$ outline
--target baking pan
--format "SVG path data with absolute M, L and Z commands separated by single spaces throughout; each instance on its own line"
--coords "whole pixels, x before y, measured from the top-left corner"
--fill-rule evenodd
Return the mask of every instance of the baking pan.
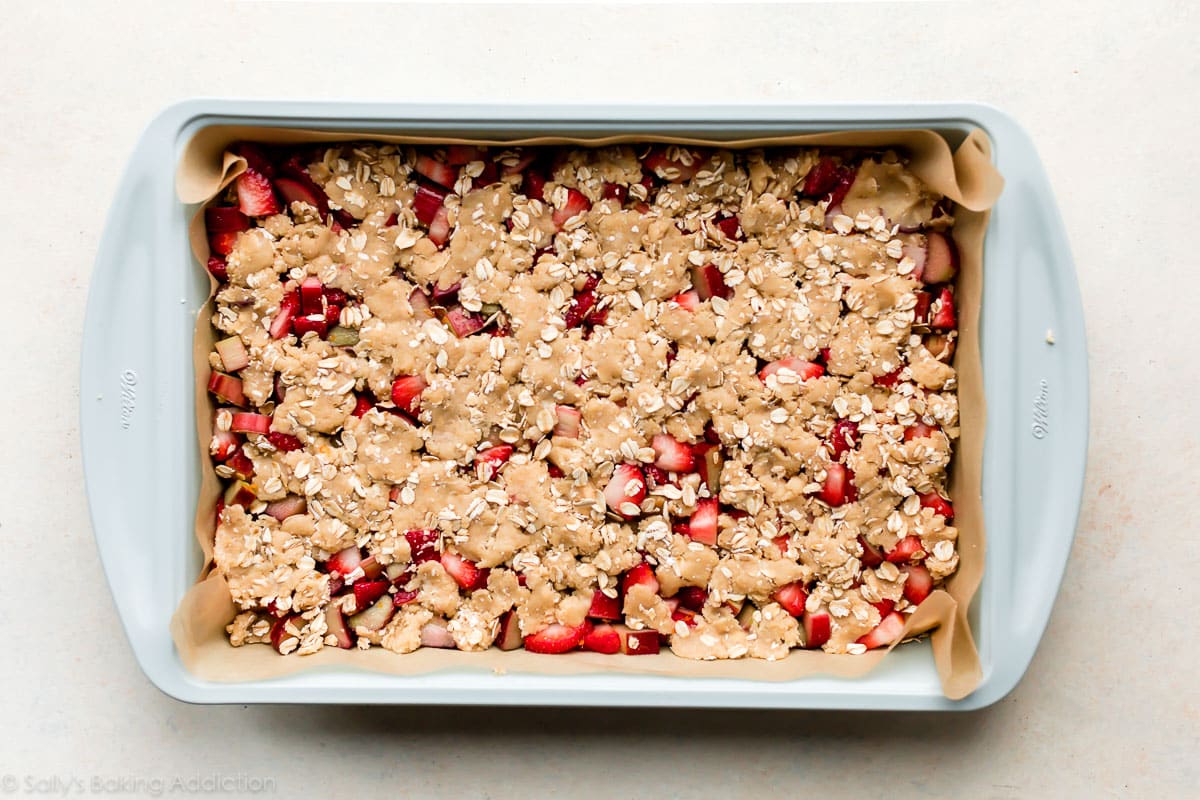
M 994 703 L 1014 687 L 1030 662 L 1048 620 L 1072 543 L 1082 489 L 1088 426 L 1086 347 L 1080 302 L 1067 240 L 1044 172 L 1029 137 L 1010 117 L 993 108 L 971 104 L 888 104 L 821 106 L 489 106 L 192 100 L 167 108 L 147 128 L 130 159 L 110 213 L 95 267 L 85 323 L 81 375 L 81 434 L 85 475 L 97 543 L 123 625 L 142 669 L 163 692 L 190 702 L 382 703 L 966 710 Z M 954 702 L 943 695 L 927 641 L 895 649 L 871 674 L 853 680 L 818 676 L 783 682 L 625 674 L 542 676 L 450 670 L 427 675 L 398 676 L 346 669 L 310 670 L 278 679 L 222 683 L 198 679 L 186 671 L 171 641 L 169 619 L 203 564 L 191 532 L 202 458 L 194 432 L 192 337 L 196 314 L 208 295 L 208 278 L 193 262 L 185 227 L 196 208 L 183 205 L 175 194 L 175 168 L 184 145 L 199 131 L 212 125 L 245 125 L 485 138 L 637 134 L 730 139 L 851 129 L 929 128 L 956 145 L 974 128 L 983 128 L 994 144 L 994 161 L 1008 183 L 993 211 L 986 241 L 981 339 L 988 410 L 984 458 L 983 495 L 988 541 L 985 577 L 969 613 L 983 668 L 983 680 L 973 694 Z

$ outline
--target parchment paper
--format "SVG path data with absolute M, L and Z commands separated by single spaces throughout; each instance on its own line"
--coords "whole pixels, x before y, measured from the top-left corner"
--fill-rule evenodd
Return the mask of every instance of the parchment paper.
M 585 139 L 550 137 L 508 141 L 379 135 L 368 132 L 335 132 L 255 127 L 220 126 L 203 129 L 186 146 L 177 173 L 178 194 L 185 203 L 207 203 L 244 170 L 245 161 L 225 151 L 234 141 L 247 140 L 275 143 L 369 141 L 404 144 L 599 145 L 635 142 L 670 142 L 734 149 L 788 145 L 894 148 L 908 155 L 912 171 L 936 191 L 956 202 L 954 237 L 961 253 L 958 286 L 959 337 L 954 364 L 958 372 L 961 434 L 949 472 L 958 530 L 959 569 L 940 590 L 933 592 L 907 620 L 905 638 L 928 631 L 943 692 L 950 700 L 964 697 L 977 687 L 983 674 L 966 614 L 984 569 L 985 536 L 980 484 L 985 420 L 985 403 L 978 337 L 982 286 L 982 250 L 989 212 L 1004 183 L 990 161 L 991 145 L 983 131 L 976 130 L 953 152 L 944 137 L 930 130 L 854 131 L 728 141 L 638 135 Z M 366 651 L 325 648 L 311 656 L 280 657 L 270 646 L 230 647 L 224 629 L 237 613 L 223 578 L 213 570 L 214 512 L 221 485 L 208 458 L 204 458 L 194 533 L 206 559 L 197 583 L 186 593 L 172 619 L 171 632 L 184 666 L 197 677 L 218 681 L 241 681 L 271 678 L 319 668 L 356 668 L 399 675 L 465 670 L 515 674 L 561 675 L 606 672 L 788 682 L 814 673 L 846 678 L 860 677 L 879 664 L 891 648 L 857 656 L 795 650 L 784 660 L 692 661 L 664 652 L 655 656 L 604 655 L 582 652 L 552 658 L 523 651 L 470 653 L 426 648 L 402 656 L 377 647 Z M 215 409 L 206 385 L 215 333 L 210 323 L 214 303 L 211 295 L 198 314 L 194 344 L 196 428 L 202 454 L 208 451 Z M 202 213 L 197 212 L 190 226 L 191 245 L 202 270 L 209 254 Z

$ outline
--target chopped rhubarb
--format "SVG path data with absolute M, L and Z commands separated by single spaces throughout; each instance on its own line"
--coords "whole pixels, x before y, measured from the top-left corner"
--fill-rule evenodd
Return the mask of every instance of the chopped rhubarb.
M 215 345 L 216 351 L 220 357 L 224 368 L 227 372 L 235 372 L 242 369 L 250 363 L 249 354 L 240 337 L 233 336 L 218 341 Z
M 320 337 L 324 336 L 328 326 L 328 323 L 323 313 L 297 317 L 293 322 L 293 330 L 298 338 L 302 338 L 309 333 L 315 333 Z
M 211 373 L 208 385 L 208 391 L 221 400 L 234 406 L 245 406 L 246 402 L 241 379 L 215 371 Z
M 477 454 L 474 463 L 475 471 L 480 480 L 489 481 L 494 480 L 500 469 L 510 458 L 514 450 L 513 446 L 504 444 L 488 448 Z
M 583 650 L 609 655 L 619 653 L 622 648 L 621 636 L 616 628 L 609 624 L 598 624 L 586 633 L 582 642 Z
M 599 590 L 595 590 L 587 616 L 594 619 L 614 621 L 622 619 L 621 604 L 617 597 L 610 597 Z
M 932 295 L 926 291 L 916 291 L 914 294 L 916 301 L 913 309 L 914 317 L 914 324 L 924 325 L 929 323 L 929 314 L 932 302 Z
M 797 581 L 783 586 L 778 589 L 772 594 L 772 598 L 784 608 L 792 616 L 799 617 L 805 613 L 805 605 L 808 595 L 803 583 Z
M 697 499 L 696 509 L 688 520 L 688 535 L 693 539 L 704 544 L 715 546 L 717 542 L 719 514 L 718 498 L 711 497 Z
M 955 304 L 953 293 L 949 287 L 943 287 L 936 303 L 933 308 L 933 314 L 930 324 L 931 328 L 942 330 L 954 330 L 957 326 L 957 320 Z
M 696 612 L 701 612 L 708 598 L 708 592 L 704 588 L 697 586 L 686 586 L 679 589 L 676 596 L 679 600 L 681 606 Z
M 829 640 L 831 635 L 831 619 L 828 613 L 822 612 L 815 613 L 806 611 L 802 618 L 802 623 L 805 633 L 805 647 L 811 649 L 819 648 Z
M 453 191 L 458 175 L 458 171 L 449 165 L 423 155 L 418 157 L 414 168 L 416 172 L 433 182 Z
M 269 178 L 275 178 L 275 168 L 263 145 L 253 142 L 243 141 L 235 143 L 230 149 L 233 153 L 243 158 L 247 163 L 248 169 L 258 172 Z
M 392 618 L 395 610 L 394 600 L 387 594 L 383 594 L 374 604 L 350 616 L 348 620 L 350 629 L 356 632 L 362 629 L 372 632 L 382 630 Z
M 901 539 L 892 550 L 886 554 L 886 560 L 893 563 L 903 563 L 922 560 L 925 556 L 921 541 L 916 535 L 910 535 Z
M 602 186 L 602 199 L 612 199 L 617 201 L 619 205 L 623 205 L 628 196 L 628 187 L 623 185 L 610 182 L 605 182 Z
M 522 184 L 522 191 L 529 199 L 533 200 L 544 201 L 545 197 L 545 188 L 547 180 L 544 174 L 539 169 L 531 169 L 524 173 Z
M 477 567 L 475 563 L 454 552 L 448 551 L 442 553 L 440 559 L 442 566 L 461 588 L 467 591 L 471 591 L 481 588 L 486 585 L 488 570 Z
M 938 425 L 931 425 L 919 420 L 916 423 L 906 428 L 903 434 L 903 440 L 906 442 L 922 438 L 928 438 L 941 429 Z
M 665 433 L 655 434 L 652 440 L 652 447 L 656 456 L 654 465 L 663 470 L 680 473 L 692 471 L 695 464 L 694 454 L 690 445 L 680 442 L 670 435 Z
M 251 486 L 242 480 L 237 480 L 232 482 L 226 490 L 224 497 L 224 506 L 229 507 L 236 505 L 244 507 L 248 507 L 256 501 L 256 496 Z
M 495 644 L 501 651 L 512 651 L 522 647 L 523 639 L 520 630 L 519 622 L 516 612 L 508 611 L 500 619 L 499 628 Z
M 646 496 L 646 482 L 643 474 L 638 467 L 630 464 L 622 464 L 617 466 L 603 493 L 608 508 L 626 519 L 636 518 L 641 512 L 640 505 Z
M 873 649 L 888 646 L 899 640 L 903 632 L 904 624 L 904 618 L 899 612 L 891 612 L 883 618 L 879 625 L 866 634 L 857 639 L 857 643 L 864 645 L 869 649 Z
M 789 356 L 769 363 L 759 371 L 759 377 L 762 382 L 769 385 L 768 379 L 772 376 L 776 376 L 776 381 L 781 384 L 787 382 L 787 379 L 781 381 L 778 374 L 783 370 L 796 376 L 796 382 L 801 382 L 820 377 L 825 374 L 824 367 L 817 363 L 805 360 L 795 356 Z
M 427 227 L 432 224 L 440 209 L 442 209 L 446 194 L 440 190 L 435 189 L 419 183 L 413 197 L 412 204 L 413 210 L 418 222 Z
M 552 431 L 552 436 L 576 439 L 580 436 L 582 415 L 580 411 L 568 406 L 559 405 L 555 407 L 556 423 Z
M 826 477 L 819 494 L 820 498 L 833 507 L 837 507 L 855 501 L 857 493 L 853 484 L 854 474 L 850 469 L 839 463 L 833 463 L 826 468 Z
M 436 212 L 428 228 L 428 238 L 439 248 L 443 246 L 450 239 L 451 227 L 449 220 L 449 212 L 447 207 L 443 205 Z
M 282 338 L 292 331 L 293 323 L 300 309 L 300 297 L 298 292 L 289 292 L 282 297 L 279 310 L 273 319 L 269 327 L 269 333 L 274 340 Z
M 952 238 L 942 233 L 935 231 L 927 232 L 926 256 L 922 272 L 919 278 L 927 284 L 936 284 L 948 282 L 954 278 L 958 267 L 958 258 L 957 249 Z
M 921 507 L 932 509 L 936 515 L 944 516 L 947 522 L 952 521 L 954 517 L 954 510 L 952 504 L 945 498 L 935 492 L 918 494 Z
M 814 198 L 822 198 L 829 194 L 839 182 L 839 166 L 830 156 L 822 156 L 806 175 L 802 190 L 804 195 Z
M 239 210 L 248 217 L 256 217 L 267 216 L 279 213 L 280 205 L 274 193 L 270 179 L 264 175 L 253 170 L 248 169 L 236 179 L 236 190 Z
M 861 533 L 858 537 L 858 541 L 862 548 L 863 552 L 860 559 L 864 567 L 869 568 L 873 568 L 877 567 L 885 561 L 885 553 L 879 548 L 869 542 Z
M 229 431 L 222 431 L 218 429 L 214 431 L 213 437 L 210 442 L 210 454 L 216 461 L 224 462 L 237 451 L 240 446 L 241 442 L 240 438 L 235 434 Z
M 335 637 L 337 647 L 343 649 L 350 649 L 354 647 L 355 641 L 353 633 L 349 628 L 339 603 L 331 602 L 326 608 L 326 625 L 328 633 Z
M 902 373 L 906 365 L 902 365 L 891 371 L 882 375 L 878 376 L 873 379 L 873 384 L 887 388 L 893 388 L 899 381 Z
M 700 266 L 692 266 L 691 271 L 691 280 L 698 297 L 702 301 L 717 297 L 726 299 L 732 296 L 733 291 L 725 282 L 724 277 L 719 268 L 712 264 Z
M 393 382 L 391 392 L 391 400 L 399 410 L 415 416 L 420 411 L 420 397 L 423 391 L 428 387 L 428 383 L 420 376 L 406 376 L 397 377 Z
M 596 305 L 597 299 L 594 289 L 585 287 L 574 295 L 564 317 L 564 324 L 567 329 L 576 328 L 583 324 Z
M 282 521 L 292 516 L 305 513 L 307 506 L 306 500 L 302 497 L 294 495 L 289 496 L 272 502 L 267 505 L 265 513 L 279 521 Z
M 355 418 L 360 418 L 374 408 L 375 404 L 370 398 L 365 395 L 359 394 L 356 399 L 356 404 L 352 414 Z
M 300 298 L 300 309 L 303 314 L 324 314 L 324 287 L 320 279 L 315 276 L 308 276 L 301 283 L 299 288 Z
M 250 433 L 266 435 L 271 431 L 272 416 L 248 412 L 237 412 L 232 415 L 230 430 L 236 433 Z
M 904 598 L 914 605 L 918 605 L 926 599 L 933 590 L 933 579 L 928 569 L 921 565 L 913 564 L 900 567 L 901 571 L 906 575 L 903 591 Z
M 828 443 L 831 451 L 831 455 L 834 460 L 840 460 L 844 454 L 857 447 L 858 423 L 845 419 L 839 419 L 834 425 L 829 437 Z
M 414 288 L 409 297 L 409 303 L 415 317 L 419 318 L 432 318 L 434 314 L 429 296 L 424 291 L 419 288 Z
M 743 235 L 739 220 L 736 215 L 720 216 L 714 223 L 716 228 L 727 238 L 731 240 L 743 240 Z
M 924 338 L 924 345 L 931 355 L 936 359 L 945 363 L 951 362 L 955 351 L 956 343 L 952 335 L 948 334 L 930 334 Z
M 701 301 L 698 292 L 693 289 L 679 294 L 671 298 L 671 301 L 688 311 L 696 311 L 699 307 Z
M 228 279 L 226 259 L 220 256 L 210 256 L 207 262 L 207 269 L 214 278 L 220 282 L 224 282 Z
M 659 178 L 672 183 L 681 183 L 691 180 L 700 170 L 704 162 L 704 155 L 694 150 L 671 146 L 667 147 L 655 147 L 642 160 L 643 166 Z
M 622 652 L 627 655 L 652 655 L 660 652 L 660 641 L 657 632 L 652 630 L 633 631 L 623 626 L 614 626 L 620 635 L 622 642 Z
M 422 627 L 420 635 L 420 642 L 422 646 L 443 649 L 455 649 L 457 646 L 445 623 L 436 621 L 428 623 Z
M 550 654 L 561 654 L 577 649 L 582 643 L 592 625 L 586 623 L 576 626 L 568 626 L 558 623 L 553 623 L 534 634 L 527 636 L 524 640 L 524 646 L 526 650 L 533 653 Z
M 293 614 L 273 621 L 269 633 L 269 639 L 272 647 L 280 654 L 286 654 L 294 651 L 299 644 L 299 632 L 304 626 L 304 620 L 301 616 Z
M 274 431 L 270 431 L 267 435 L 268 441 L 278 450 L 284 452 L 290 452 L 299 450 L 303 448 L 303 443 L 299 438 L 293 435 Z
M 903 245 L 902 250 L 902 257 L 907 257 L 913 260 L 914 267 L 909 275 L 913 280 L 922 281 L 927 257 L 927 248 L 917 243 L 911 242 Z
M 557 230 L 561 230 L 573 219 L 587 212 L 591 207 L 591 201 L 577 189 L 569 188 L 567 192 L 567 198 L 563 206 L 553 211 L 552 221 Z
M 356 610 L 365 610 L 386 593 L 391 584 L 386 580 L 358 580 L 352 586 Z
M 723 469 L 723 456 L 720 448 L 714 445 L 695 445 L 693 449 L 697 459 L 696 470 L 701 476 L 710 493 L 715 493 L 719 492 L 721 474 Z
M 230 454 L 226 461 L 226 465 L 234 472 L 235 476 L 244 481 L 250 481 L 254 476 L 254 468 L 252 460 L 239 448 Z
M 437 530 L 427 529 L 417 529 L 404 532 L 404 536 L 409 546 L 412 560 L 414 564 L 418 564 L 433 560 L 441 560 L 438 546 L 440 541 L 440 534 Z
M 445 310 L 444 315 L 444 320 L 457 338 L 465 338 L 481 331 L 486 327 L 487 321 L 482 314 L 468 311 L 457 305 Z

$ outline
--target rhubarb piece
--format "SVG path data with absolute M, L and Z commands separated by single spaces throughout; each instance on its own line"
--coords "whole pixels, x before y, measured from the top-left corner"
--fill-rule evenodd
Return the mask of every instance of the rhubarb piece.
M 427 227 L 431 225 L 438 213 L 443 207 L 446 194 L 422 184 L 418 184 L 413 197 L 412 204 L 413 210 L 418 222 Z
M 903 441 L 908 442 L 917 439 L 930 437 L 935 433 L 940 430 L 940 426 L 927 424 L 922 421 L 918 421 L 904 430 L 903 437 Z
M 886 388 L 894 388 L 899 381 L 902 373 L 906 365 L 903 364 L 892 371 L 873 378 L 874 385 L 882 386 Z
M 500 469 L 510 458 L 514 450 L 512 445 L 498 445 L 480 452 L 476 457 L 474 463 L 476 473 L 480 480 L 487 481 L 494 480 Z
M 587 622 L 577 626 L 568 626 L 558 623 L 553 623 L 540 631 L 525 638 L 524 645 L 526 650 L 533 653 L 550 654 L 561 654 L 579 648 L 591 627 Z
M 246 402 L 241 379 L 215 371 L 210 376 L 207 390 L 220 400 L 235 406 L 245 406 Z
M 679 589 L 676 596 L 679 600 L 681 606 L 696 612 L 701 612 L 708 598 L 708 593 L 704 588 L 696 586 L 686 586 Z
M 306 315 L 324 314 L 324 287 L 320 279 L 315 276 L 308 276 L 301 283 L 299 288 L 300 298 L 300 311 Z
M 274 178 L 275 174 L 274 165 L 261 144 L 245 141 L 232 144 L 231 151 L 245 160 L 249 169 L 260 173 L 269 178 Z
M 294 320 L 300 309 L 300 297 L 298 292 L 289 292 L 282 297 L 279 310 L 273 319 L 269 327 L 269 333 L 273 339 L 280 339 L 287 335 L 292 329 Z
M 324 336 L 328 326 L 328 323 L 323 313 L 297 317 L 293 323 L 293 330 L 297 337 L 302 338 L 309 333 L 315 333 L 320 337 Z
M 832 507 L 838 507 L 856 499 L 857 493 L 853 484 L 854 474 L 850 469 L 839 463 L 833 463 L 826 468 L 826 478 L 818 496 Z
M 228 280 L 227 267 L 227 263 L 225 258 L 218 256 L 210 256 L 207 262 L 207 268 L 211 275 L 218 281 L 223 283 Z
M 499 622 L 499 629 L 495 643 L 498 648 L 503 651 L 512 651 L 522 647 L 523 639 L 520 630 L 518 618 L 515 612 L 510 611 L 503 614 Z
M 900 539 L 893 549 L 886 554 L 886 560 L 893 563 L 905 563 L 911 561 L 919 561 L 924 559 L 925 553 L 920 539 L 913 534 Z
M 668 147 L 656 147 L 642 159 L 643 166 L 659 178 L 672 183 L 682 183 L 691 180 L 699 172 L 704 161 L 702 154 L 696 151 L 672 146 Z
M 591 208 L 591 201 L 584 195 L 576 189 L 568 188 L 566 201 L 562 207 L 555 210 L 552 216 L 552 222 L 557 230 L 562 230 L 572 219 L 585 213 Z
M 446 571 L 461 588 L 469 592 L 482 588 L 486 585 L 488 570 L 479 568 L 475 563 L 454 552 L 446 551 L 441 554 L 441 564 Z
M 482 314 L 468 311 L 457 305 L 445 310 L 444 315 L 444 321 L 458 338 L 464 338 L 477 333 L 486 327 L 487 321 Z
M 274 621 L 269 632 L 269 639 L 272 647 L 282 655 L 292 652 L 299 646 L 299 631 L 304 627 L 304 620 L 300 615 L 292 614 Z
M 356 397 L 356 405 L 351 415 L 359 419 L 375 407 L 374 403 L 370 398 L 361 394 Z
M 421 646 L 443 649 L 456 649 L 456 644 L 446 625 L 438 620 L 427 624 L 421 629 Z
M 358 580 L 352 586 L 355 610 L 364 610 L 386 594 L 391 584 L 386 580 Z
M 803 584 L 797 581 L 778 588 L 771 597 L 792 616 L 799 617 L 805 613 L 805 605 L 808 594 Z
M 619 653 L 622 648 L 621 636 L 617 629 L 611 624 L 598 624 L 586 633 L 582 642 L 583 650 L 609 655 Z
M 688 523 L 688 535 L 693 539 L 704 544 L 715 546 L 717 542 L 719 511 L 718 500 L 714 497 L 697 499 L 696 509 L 691 516 Z
M 545 201 L 545 187 L 548 182 L 546 176 L 539 170 L 535 169 L 531 169 L 524 173 L 522 184 L 522 191 L 530 200 Z
M 236 180 L 236 190 L 239 210 L 248 217 L 257 217 L 268 216 L 279 213 L 280 207 L 269 178 L 264 175 L 248 168 Z
M 587 616 L 591 618 L 611 621 L 620 620 L 622 616 L 621 604 L 618 597 L 610 597 L 599 590 L 595 590 Z
M 438 530 L 426 529 L 417 529 L 405 532 L 404 536 L 410 548 L 411 558 L 414 564 L 418 564 L 433 560 L 441 560 L 438 548 L 440 537 Z
M 250 481 L 254 476 L 254 471 L 253 462 L 240 448 L 231 453 L 226 462 L 226 466 L 233 470 L 235 476 L 244 481 Z
M 224 497 L 224 503 L 225 507 L 230 507 L 236 505 L 244 507 L 248 507 L 254 503 L 257 498 L 251 486 L 242 480 L 234 480 L 227 488 Z
M 954 519 L 954 510 L 952 504 L 945 498 L 936 492 L 918 493 L 921 508 L 929 508 L 933 510 L 935 514 L 943 516 L 948 523 Z
M 240 337 L 232 336 L 216 342 L 215 349 L 220 358 L 226 372 L 235 372 L 242 369 L 250 363 L 249 354 Z
M 274 501 L 268 504 L 266 510 L 266 514 L 280 521 L 296 515 L 305 513 L 307 507 L 306 500 L 302 497 L 294 495 L 290 495 L 282 499 Z
M 641 514 L 640 505 L 646 496 L 646 484 L 644 476 L 638 467 L 628 464 L 622 464 L 617 466 L 603 493 L 608 508 L 626 519 L 632 519 Z
M 657 632 L 652 630 L 633 631 L 623 626 L 614 626 L 621 637 L 622 651 L 625 655 L 652 655 L 660 652 L 660 641 Z
M 904 624 L 904 618 L 899 612 L 891 612 L 872 630 L 858 639 L 857 643 L 864 645 L 869 649 L 885 647 L 899 640 L 903 632 Z
M 957 328 L 957 320 L 955 303 L 952 291 L 949 287 L 944 287 L 932 309 L 931 327 L 940 330 L 953 330 Z
M 560 405 L 555 407 L 556 423 L 552 431 L 552 436 L 568 438 L 579 438 L 581 429 L 581 411 L 567 406 Z
M 942 233 L 930 230 L 927 234 L 926 255 L 922 272 L 919 279 L 928 284 L 936 284 L 950 282 L 957 273 L 958 265 L 957 249 L 952 238 Z
M 228 207 L 207 207 L 205 211 L 206 226 L 211 250 L 221 256 L 225 256 L 232 252 L 237 236 L 240 232 L 248 230 L 251 226 L 250 220 L 236 208 Z
M 428 227 L 428 237 L 437 247 L 441 248 L 450 239 L 451 229 L 449 218 L 449 212 L 447 207 L 444 205 L 438 208 Z
M 814 613 L 805 611 L 802 618 L 802 623 L 805 633 L 805 647 L 809 649 L 816 649 L 827 643 L 831 635 L 831 619 L 827 612 L 818 612 Z
M 844 419 L 839 419 L 834 425 L 831 431 L 828 443 L 830 447 L 832 458 L 836 461 L 840 460 L 845 453 L 857 447 L 858 423 Z
M 661 433 L 655 435 L 652 440 L 652 446 L 656 456 L 654 465 L 669 472 L 689 472 L 693 469 L 695 462 L 692 448 L 687 444 L 680 442 L 668 434 Z
M 415 416 L 420 411 L 420 397 L 423 391 L 428 387 L 428 383 L 420 376 L 406 376 L 397 377 L 393 382 L 391 392 L 391 398 L 397 409 Z
M 313 184 L 306 184 L 292 177 L 282 177 L 275 180 L 275 187 L 287 207 L 297 202 L 308 205 L 317 210 L 323 219 L 329 214 L 328 201 L 323 192 L 314 191 L 317 187 Z
M 326 624 L 328 633 L 336 638 L 336 647 L 343 649 L 350 649 L 354 647 L 355 639 L 353 633 L 347 625 L 346 620 L 338 602 L 331 602 L 326 608 Z
M 692 283 L 699 299 L 703 301 L 716 297 L 727 299 L 733 294 L 733 290 L 725 283 L 724 277 L 719 268 L 712 264 L 700 266 L 693 266 L 690 271 Z
M 802 189 L 803 194 L 812 198 L 823 198 L 833 190 L 839 181 L 839 168 L 835 161 L 829 156 L 822 156 L 806 175 Z
M 928 569 L 921 565 L 903 565 L 900 569 L 906 576 L 903 591 L 904 598 L 914 605 L 918 605 L 926 599 L 933 590 L 933 579 Z
M 941 334 L 930 334 L 924 338 L 924 345 L 931 355 L 936 359 L 945 363 L 951 362 L 955 351 L 956 344 L 954 339 L 951 335 Z
M 649 587 L 653 593 L 659 593 L 660 585 L 653 570 L 648 563 L 643 562 L 630 569 L 625 575 L 622 582 L 622 592 L 627 594 L 632 587 L 640 585 Z
M 325 563 L 326 571 L 330 574 L 336 574 L 344 577 L 352 573 L 359 568 L 363 560 L 360 550 L 355 546 L 350 546 L 332 555 Z
M 912 259 L 914 267 L 909 276 L 916 281 L 922 281 L 927 257 L 927 248 L 916 243 L 911 242 L 903 245 L 902 250 L 902 256 Z
M 862 548 L 863 552 L 860 559 L 864 567 L 869 568 L 873 568 L 877 567 L 885 561 L 885 555 L 882 550 L 869 542 L 861 533 L 858 537 L 858 541 Z
M 261 414 L 246 412 L 237 412 L 232 415 L 230 430 L 235 433 L 250 433 L 266 435 L 270 432 L 272 417 Z
M 775 376 L 778 383 L 789 382 L 788 373 L 796 376 L 797 382 L 801 382 L 820 377 L 825 374 L 824 367 L 817 363 L 805 360 L 795 356 L 789 356 L 769 363 L 759 371 L 759 377 L 762 382 L 769 385 L 768 377 Z M 781 381 L 778 374 L 784 372 L 785 379 Z
M 916 300 L 913 311 L 914 315 L 914 325 L 927 325 L 929 322 L 929 314 L 932 302 L 932 295 L 926 291 L 916 291 L 914 294 Z
M 579 327 L 593 310 L 597 301 L 595 290 L 599 283 L 598 276 L 590 276 L 580 290 L 575 293 L 564 316 L 564 324 L 567 329 Z
M 423 290 L 419 288 L 414 288 L 409 297 L 409 303 L 415 318 L 433 318 L 434 314 L 430 300 Z
M 274 431 L 267 432 L 267 440 L 278 450 L 284 452 L 290 452 L 299 450 L 303 448 L 303 443 L 299 438 L 293 435 Z
M 720 216 L 714 223 L 716 228 L 727 238 L 732 240 L 739 241 L 743 239 L 743 235 L 739 220 L 736 215 Z
M 694 289 L 678 294 L 670 300 L 686 310 L 695 312 L 698 308 L 701 301 L 698 292 Z
M 827 215 L 834 215 L 841 212 L 841 204 L 851 188 L 856 178 L 857 170 L 850 165 L 843 165 L 839 170 L 836 183 L 829 195 L 827 209 Z
M 423 155 L 418 157 L 414 168 L 416 172 L 434 183 L 452 191 L 458 178 L 458 171 L 449 165 Z
M 384 574 L 385 568 L 373 554 L 365 558 L 360 562 L 359 567 L 363 573 L 363 578 L 369 580 L 375 580 L 381 578 Z
M 395 604 L 391 597 L 385 593 L 372 605 L 350 616 L 348 622 L 350 629 L 356 632 L 364 629 L 371 632 L 375 632 L 383 629 L 391 619 L 395 610 Z
M 623 205 L 628 197 L 628 187 L 626 186 L 610 182 L 605 182 L 602 186 L 602 199 L 612 199 L 617 201 L 619 205 Z
M 232 456 L 237 451 L 240 446 L 240 440 L 238 436 L 230 431 L 222 431 L 218 429 L 214 431 L 213 437 L 210 442 L 210 454 L 215 461 L 223 462 Z

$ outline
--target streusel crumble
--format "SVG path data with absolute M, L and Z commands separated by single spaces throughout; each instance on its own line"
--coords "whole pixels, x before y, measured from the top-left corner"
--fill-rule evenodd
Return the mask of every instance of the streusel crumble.
M 959 428 L 953 350 L 956 330 L 952 205 L 925 187 L 897 153 L 790 148 L 733 152 L 656 145 L 586 148 L 408 147 L 354 143 L 316 150 L 240 144 L 248 167 L 205 213 L 218 288 L 212 324 L 219 330 L 209 387 L 218 404 L 210 453 L 228 487 L 218 512 L 214 561 L 240 611 L 228 630 L 233 645 L 268 641 L 282 654 L 377 645 L 400 654 L 428 647 L 654 653 L 664 644 L 686 659 L 781 658 L 798 646 L 854 654 L 895 642 L 909 615 L 959 564 L 945 477 Z

